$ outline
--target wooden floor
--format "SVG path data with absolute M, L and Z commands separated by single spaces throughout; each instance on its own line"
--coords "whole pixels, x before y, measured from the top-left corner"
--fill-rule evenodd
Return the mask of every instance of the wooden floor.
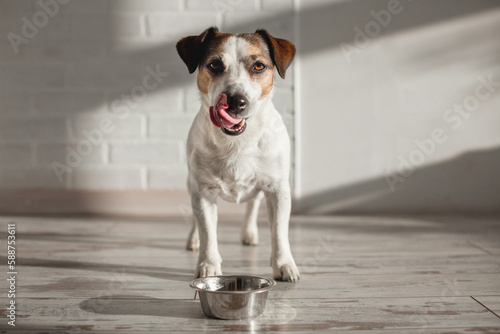
M 290 236 L 294 255 L 302 274 L 300 284 L 280 283 L 270 294 L 265 313 L 253 321 L 228 321 L 205 318 L 190 286 L 197 255 L 184 249 L 189 226 L 183 219 L 173 217 L 163 220 L 74 218 L 0 217 L 2 267 L 4 271 L 0 285 L 1 313 L 0 333 L 59 332 L 86 333 L 247 332 L 290 332 L 409 333 L 500 333 L 500 217 L 292 217 Z M 271 269 L 268 265 L 270 250 L 269 232 L 266 221 L 262 220 L 260 234 L 261 244 L 256 247 L 242 246 L 239 240 L 239 221 L 225 217 L 219 222 L 219 241 L 225 274 L 255 274 L 271 276 Z M 7 223 L 16 223 L 16 328 L 8 325 L 6 306 L 10 300 L 7 296 Z

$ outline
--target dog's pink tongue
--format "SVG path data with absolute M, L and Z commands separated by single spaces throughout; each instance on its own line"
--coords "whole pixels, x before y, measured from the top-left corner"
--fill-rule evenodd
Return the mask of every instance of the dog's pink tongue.
M 222 126 L 226 128 L 230 128 L 237 124 L 243 120 L 240 118 L 234 118 L 229 115 L 226 110 L 229 106 L 227 101 L 228 99 L 227 94 L 221 93 L 218 97 L 217 101 L 215 105 L 210 107 L 210 116 L 213 123 L 216 127 Z
M 243 120 L 240 118 L 234 118 L 229 115 L 225 110 L 227 107 L 225 108 L 220 108 L 219 111 L 219 115 L 223 117 L 223 121 L 224 120 L 229 123 L 233 126 L 241 122 Z

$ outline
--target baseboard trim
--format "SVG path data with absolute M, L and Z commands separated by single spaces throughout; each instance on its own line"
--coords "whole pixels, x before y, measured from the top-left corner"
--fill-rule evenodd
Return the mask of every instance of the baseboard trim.
M 5 215 L 52 215 L 61 214 L 84 215 L 119 216 L 143 216 L 147 217 L 180 216 L 190 215 L 191 211 L 190 198 L 188 192 L 184 190 L 151 190 L 143 191 L 139 190 L 119 191 L 107 190 L 103 191 L 79 190 L 44 190 L 0 190 L 0 214 Z M 220 201 L 219 206 L 219 214 L 232 214 L 244 212 L 244 206 Z

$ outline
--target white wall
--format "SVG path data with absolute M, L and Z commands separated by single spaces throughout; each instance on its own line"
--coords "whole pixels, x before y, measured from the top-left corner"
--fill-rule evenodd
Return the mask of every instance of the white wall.
M 297 202 L 303 212 L 453 212 L 500 211 L 500 7 L 497 1 L 435 1 L 431 0 L 335 1 L 300 0 L 299 45 L 301 52 L 298 90 L 301 102 L 299 106 L 299 141 L 298 178 L 301 200 Z M 465 104 L 462 115 L 452 109 Z M 496 83 L 484 87 L 483 82 L 491 80 Z M 364 32 L 365 38 L 359 37 L 358 29 Z
M 124 190 L 129 189 L 156 190 L 185 189 L 187 170 L 184 147 L 189 127 L 200 106 L 194 76 L 190 75 L 175 51 L 175 43 L 184 36 L 198 34 L 215 24 L 224 32 L 251 32 L 264 27 L 277 36 L 293 39 L 293 1 L 243 0 L 34 0 L 0 1 L 0 189 L 31 189 Z M 293 73 L 285 81 L 277 80 L 276 96 L 289 127 L 293 131 Z M 150 71 L 161 72 L 158 84 L 150 76 Z M 84 133 L 92 133 L 91 141 Z

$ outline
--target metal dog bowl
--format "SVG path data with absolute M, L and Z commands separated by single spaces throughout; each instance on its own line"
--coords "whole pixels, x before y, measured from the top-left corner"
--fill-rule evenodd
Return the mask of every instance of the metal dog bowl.
M 274 280 L 258 276 L 219 275 L 195 279 L 189 285 L 198 292 L 203 312 L 209 317 L 223 319 L 244 319 L 257 317 L 264 311 L 269 290 L 270 290 L 277 284 Z

